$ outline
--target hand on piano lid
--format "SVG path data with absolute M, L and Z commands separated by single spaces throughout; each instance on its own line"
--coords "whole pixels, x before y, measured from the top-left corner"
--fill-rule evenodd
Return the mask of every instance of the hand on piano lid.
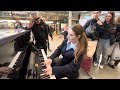
M 28 28 L 31 28 L 33 26 L 35 22 L 31 21 L 28 26 Z
M 0 70 L 0 75 L 8 74 L 12 72 L 13 69 L 8 67 L 1 67 Z

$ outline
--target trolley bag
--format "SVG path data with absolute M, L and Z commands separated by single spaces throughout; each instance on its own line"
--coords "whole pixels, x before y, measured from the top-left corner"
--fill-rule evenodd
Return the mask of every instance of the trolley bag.
M 111 54 L 111 58 L 109 59 L 116 60 L 120 60 L 120 47 L 119 42 L 115 42 L 115 46 L 114 46 Z

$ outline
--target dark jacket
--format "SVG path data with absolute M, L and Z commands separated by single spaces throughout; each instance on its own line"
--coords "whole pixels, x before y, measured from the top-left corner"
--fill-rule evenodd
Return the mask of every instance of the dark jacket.
M 95 31 L 94 35 L 92 35 L 89 37 L 87 38 L 91 38 L 93 40 L 98 40 L 99 38 L 99 33 L 103 31 L 103 26 L 102 25 L 98 25 L 97 22 L 97 20 L 93 18 L 93 19 L 87 21 L 84 26 L 84 30 L 86 30 L 86 29 L 90 24 L 90 23 L 95 26 L 96 26 L 96 33 Z
M 120 25 L 117 23 L 116 22 L 113 24 L 108 23 L 104 22 L 103 27 L 104 25 L 104 29 L 103 32 L 100 33 L 100 38 L 105 39 L 110 39 L 110 45 L 111 45 L 115 44 L 113 43 L 116 42 L 116 38 L 119 36 L 118 33 L 119 31 L 120 33 Z
M 52 38 L 50 39 L 53 39 L 51 28 L 49 27 L 52 27 L 47 24 L 45 24 L 46 26 L 47 31 L 48 35 Z M 49 40 L 49 39 L 48 38 L 48 40 Z
M 48 41 L 48 31 L 47 31 L 45 23 L 44 23 L 42 20 L 39 24 L 35 23 L 34 24 L 31 28 L 36 41 L 36 42 L 41 43 L 45 43 L 46 41 L 47 39 Z
M 53 66 L 52 69 L 53 73 L 56 77 L 56 78 L 60 79 L 59 78 L 67 77 L 70 78 L 74 78 L 78 76 L 80 74 L 78 72 L 80 68 L 80 63 L 83 58 L 83 55 L 80 55 L 78 61 L 78 62 L 76 65 L 74 62 L 74 50 L 72 49 L 66 50 L 67 46 L 67 39 L 65 39 L 59 47 L 58 45 L 58 47 L 55 51 L 50 57 L 50 59 L 52 59 L 53 60 L 52 65 L 54 62 L 54 59 L 60 55 L 60 54 L 64 57 L 62 58 L 61 58 L 59 63 L 58 66 Z

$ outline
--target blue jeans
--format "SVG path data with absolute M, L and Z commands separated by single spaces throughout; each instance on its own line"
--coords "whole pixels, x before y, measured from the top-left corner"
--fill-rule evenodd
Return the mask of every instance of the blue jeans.
M 100 65 L 105 65 L 108 57 L 108 53 L 110 52 L 107 52 L 110 46 L 110 39 L 103 39 L 99 38 L 99 41 L 98 41 L 96 54 L 97 58 L 97 62 L 95 63 L 99 63 L 100 57 L 101 53 L 102 55 L 102 59 Z

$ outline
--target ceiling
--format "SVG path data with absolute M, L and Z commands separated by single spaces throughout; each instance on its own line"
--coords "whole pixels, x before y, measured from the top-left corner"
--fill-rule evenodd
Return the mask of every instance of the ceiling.
M 69 17 L 69 11 L 37 11 L 41 17 L 42 16 L 48 18 L 48 20 L 57 20 L 62 17 Z M 20 18 L 25 18 L 30 16 L 31 11 L 1 11 L 5 13 L 4 17 L 5 16 L 9 16 L 7 17 L 11 16 L 11 13 L 15 15 L 22 17 Z M 84 14 L 88 14 L 91 12 L 89 11 L 72 11 L 73 18 L 76 19 L 77 19 L 78 12 L 79 13 Z
M 35 11 L 38 12 L 39 15 L 44 17 L 48 19 L 49 20 L 57 20 L 61 18 L 66 17 L 68 18 L 69 16 L 69 11 Z M 11 13 L 15 15 L 22 17 L 20 18 L 25 18 L 30 16 L 31 11 L 0 11 L 1 12 L 3 12 L 7 15 L 2 15 L 5 17 L 6 16 L 10 17 L 11 15 Z M 90 16 L 91 15 L 91 11 L 72 11 L 72 15 L 73 19 L 77 19 L 79 13 L 81 13 L 81 17 L 86 16 Z M 102 11 L 101 15 L 102 14 L 103 15 L 107 13 L 107 11 Z M 120 11 L 116 11 L 116 14 L 119 15 L 120 15 Z

